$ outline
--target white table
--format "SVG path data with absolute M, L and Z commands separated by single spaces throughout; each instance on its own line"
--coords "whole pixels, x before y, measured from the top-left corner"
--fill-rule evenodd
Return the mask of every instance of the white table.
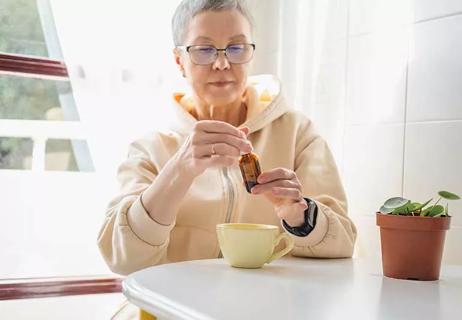
M 383 277 L 380 263 L 370 264 L 354 259 L 317 260 L 313 259 L 288 258 L 276 261 L 259 269 L 239 269 L 228 266 L 222 259 L 194 261 L 152 267 L 132 274 L 124 281 L 123 292 L 131 302 L 155 315 L 160 319 L 343 319 L 430 319 L 434 320 L 449 319 L 462 319 L 462 266 L 443 266 L 440 280 L 429 282 L 399 280 Z

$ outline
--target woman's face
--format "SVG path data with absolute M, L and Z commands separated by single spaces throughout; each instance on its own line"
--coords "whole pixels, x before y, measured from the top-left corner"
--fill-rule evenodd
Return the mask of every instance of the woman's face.
M 218 57 L 212 64 L 206 65 L 199 65 L 192 62 L 186 50 L 182 50 L 174 49 L 176 62 L 192 87 L 195 93 L 201 100 L 210 105 L 224 105 L 232 103 L 241 98 L 245 90 L 249 65 L 249 63 L 239 64 L 231 64 L 224 55 L 223 51 L 219 52 Z M 187 46 L 196 45 L 210 45 L 220 49 L 225 48 L 230 45 L 237 44 L 246 44 L 251 43 L 251 28 L 250 24 L 244 16 L 237 10 L 224 10 L 222 11 L 206 11 L 197 15 L 192 19 L 187 33 L 183 45 Z

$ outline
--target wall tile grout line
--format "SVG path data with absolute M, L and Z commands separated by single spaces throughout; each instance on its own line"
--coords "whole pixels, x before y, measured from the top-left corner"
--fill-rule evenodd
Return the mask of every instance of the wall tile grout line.
M 450 120 L 429 120 L 413 121 L 409 121 L 408 124 L 413 124 L 411 125 L 418 124 L 437 124 L 442 123 L 446 124 L 451 123 L 461 123 L 462 121 L 462 119 L 452 119 Z
M 350 40 L 349 34 L 350 24 L 350 10 L 351 0 L 348 0 L 347 4 L 346 31 L 347 36 L 345 42 L 345 63 L 344 72 L 345 70 L 344 79 L 344 93 L 343 118 L 343 122 L 342 145 L 342 164 L 341 172 L 343 177 L 345 177 L 345 144 L 346 140 L 347 112 L 348 112 L 347 107 L 348 85 L 349 56 Z M 347 181 L 343 181 L 344 184 Z
M 448 18 L 454 17 L 460 15 L 462 15 L 462 11 L 458 11 L 453 13 L 437 16 L 424 19 L 418 20 L 415 21 L 414 24 L 419 24 L 432 21 Z
M 411 47 L 411 43 L 412 39 L 408 36 L 407 43 L 407 51 L 405 75 L 404 109 L 403 126 L 403 139 L 402 156 L 401 191 L 401 196 L 404 197 L 405 185 L 405 177 L 406 171 L 405 173 L 406 155 L 406 144 L 407 124 L 408 94 L 409 72 L 409 64 L 411 53 L 410 54 Z
M 387 126 L 400 125 L 405 123 L 402 121 L 391 121 L 389 122 L 373 122 L 355 123 L 351 123 L 346 125 L 349 127 L 355 127 L 380 126 Z M 406 124 L 409 125 L 435 124 L 441 124 L 462 123 L 462 119 L 455 119 L 451 120 L 433 120 L 411 121 L 407 121 Z
M 413 21 L 407 23 L 403 23 L 392 27 L 394 28 L 392 29 L 400 29 L 412 27 L 416 25 L 428 22 L 435 21 L 447 18 L 455 17 L 460 15 L 461 17 L 462 15 L 462 11 L 458 11 L 453 13 L 437 16 L 419 20 Z M 352 34 L 349 34 L 349 38 L 353 38 L 366 36 L 373 35 L 378 33 L 380 34 L 381 29 L 374 29 L 370 31 L 365 31 Z
M 380 29 L 373 30 L 371 31 L 366 31 L 353 34 L 349 35 L 349 38 L 357 38 L 369 36 L 373 36 L 379 34 L 379 35 L 384 31 Z M 409 23 L 405 23 L 394 26 L 393 26 L 391 30 L 395 32 L 399 30 L 408 28 L 413 26 L 415 24 L 411 22 Z

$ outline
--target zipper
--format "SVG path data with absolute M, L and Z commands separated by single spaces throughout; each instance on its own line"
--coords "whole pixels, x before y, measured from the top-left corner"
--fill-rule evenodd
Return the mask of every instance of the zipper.
M 227 189 L 229 194 L 228 205 L 226 214 L 225 223 L 229 223 L 230 222 L 234 205 L 235 193 L 232 181 L 228 171 L 228 168 L 223 168 L 223 176 L 225 177 Z M 218 258 L 222 258 L 223 256 L 221 250 L 220 250 Z
M 230 222 L 233 209 L 235 194 L 234 189 L 231 178 L 229 175 L 228 168 L 223 168 L 223 172 L 225 179 L 226 180 L 229 193 L 229 198 L 227 212 L 225 223 L 229 223 Z

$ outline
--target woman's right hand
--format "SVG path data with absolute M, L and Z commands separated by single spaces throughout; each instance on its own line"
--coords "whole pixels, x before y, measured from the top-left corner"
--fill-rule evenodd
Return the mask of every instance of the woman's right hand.
M 196 123 L 192 132 L 178 151 L 175 157 L 180 168 L 183 172 L 194 177 L 203 173 L 207 168 L 216 167 L 228 167 L 237 164 L 241 152 L 248 153 L 252 151 L 252 144 L 247 140 L 248 128 L 239 129 L 225 122 L 210 120 L 203 120 Z

